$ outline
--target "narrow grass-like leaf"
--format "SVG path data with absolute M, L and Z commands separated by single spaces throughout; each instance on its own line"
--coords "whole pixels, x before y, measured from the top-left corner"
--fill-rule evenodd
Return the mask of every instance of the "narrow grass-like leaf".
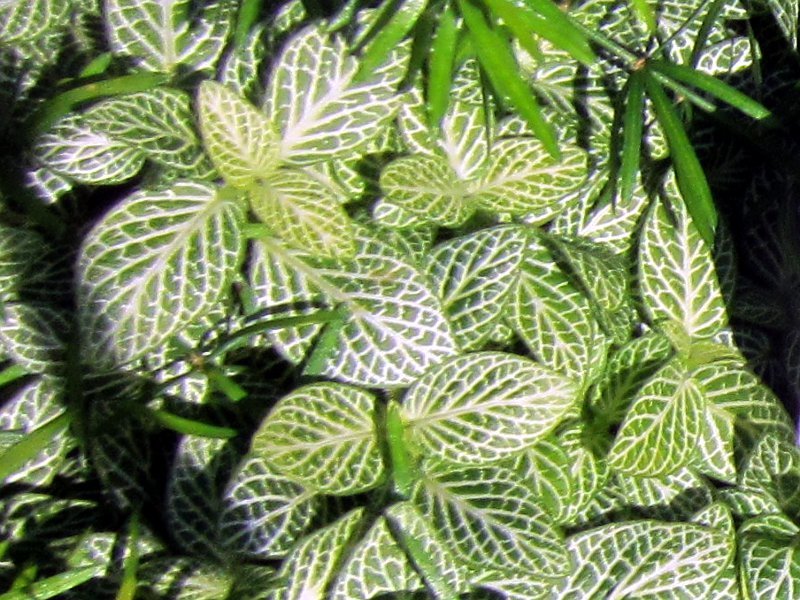
M 93 566 L 75 569 L 71 569 L 44 579 L 38 580 L 21 589 L 7 592 L 0 595 L 0 600 L 46 600 L 57 597 L 70 591 L 102 573 L 102 567 Z
M 653 9 L 647 0 L 630 0 L 631 5 L 635 13 L 641 22 L 645 25 L 647 32 L 651 35 L 655 34 L 657 25 L 655 13 Z
M 761 104 L 723 81 L 717 78 L 686 66 L 662 61 L 648 61 L 648 67 L 671 78 L 699 89 L 738 109 L 747 115 L 755 119 L 763 119 L 770 116 L 770 111 Z
M 633 193 L 633 189 L 639 172 L 639 166 L 644 118 L 644 83 L 643 79 L 646 75 L 640 70 L 635 70 L 631 75 L 628 82 L 628 89 L 622 125 L 623 129 L 622 152 L 619 175 L 620 179 L 619 185 L 620 201 L 629 202 Z
M 712 247 L 718 218 L 712 195 L 705 174 L 678 115 L 660 84 L 647 72 L 644 78 L 646 91 L 668 142 L 679 188 L 695 226 L 703 239 L 708 245 Z
M 432 44 L 428 61 L 428 72 L 426 92 L 428 116 L 428 122 L 431 127 L 438 126 L 446 111 L 450 100 L 450 94 L 453 82 L 453 74 L 455 55 L 459 32 L 459 26 L 456 20 L 456 14 L 449 2 L 440 16 L 434 39 Z
M 6 385 L 23 377 L 29 373 L 21 365 L 10 365 L 2 370 L 0 373 L 0 387 Z
M 69 425 L 70 419 L 69 415 L 65 412 L 29 433 L 23 438 L 7 449 L 0 456 L 0 481 L 4 481 L 29 461 L 39 455 L 52 440 Z
M 512 50 L 508 42 L 499 31 L 490 26 L 480 8 L 474 4 L 474 0 L 458 0 L 461 13 L 473 40 L 473 47 L 488 78 L 501 98 L 510 102 L 526 120 L 549 154 L 557 161 L 560 157 L 559 145 L 553 127 L 545 120 L 535 97 L 520 73 Z
M 426 0 L 401 0 L 398 7 L 398 0 L 386 0 L 383 8 L 371 30 L 366 35 L 368 41 L 362 52 L 359 62 L 359 78 L 364 79 L 371 77 L 376 67 L 384 63 L 417 22 L 427 5 Z

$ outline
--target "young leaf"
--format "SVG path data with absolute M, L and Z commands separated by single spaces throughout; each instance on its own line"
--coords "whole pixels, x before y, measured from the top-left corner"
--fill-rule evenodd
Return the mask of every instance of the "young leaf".
M 516 274 L 523 258 L 523 249 L 526 241 L 523 232 L 515 227 L 494 227 L 439 244 L 428 256 L 427 274 L 441 300 L 452 327 L 456 341 L 463 350 L 477 350 L 490 336 L 496 323 L 501 319 L 505 301 L 516 279 Z
M 570 566 L 560 534 L 550 525 L 545 515 L 536 503 L 530 489 L 509 469 L 493 466 L 453 469 L 425 478 L 416 488 L 412 500 L 422 514 L 431 524 L 442 540 L 473 568 L 495 570 L 501 573 L 528 572 L 544 579 L 558 577 L 568 572 Z
M 708 245 L 712 247 L 718 218 L 712 195 L 706 177 L 679 117 L 663 89 L 652 75 L 646 74 L 644 78 L 645 87 L 660 125 L 666 137 L 675 171 L 677 183 L 693 223 L 702 238 Z
M 378 484 L 385 473 L 376 432 L 374 411 L 375 397 L 361 389 L 336 383 L 320 383 L 300 387 L 281 399 L 260 426 L 252 441 L 252 452 L 268 461 L 281 473 L 299 481 L 307 488 L 330 494 L 352 494 L 367 490 Z
M 318 256 L 343 260 L 352 259 L 356 248 L 352 222 L 344 209 L 329 188 L 302 171 L 286 169 L 262 176 L 251 186 L 249 196 L 253 213 L 288 244 Z
M 277 168 L 279 161 L 279 140 L 268 119 L 251 105 L 224 86 L 212 81 L 204 81 L 199 88 L 197 101 L 198 105 L 200 125 L 205 147 L 215 166 L 229 184 L 240 189 L 245 189 L 264 178 Z
M 307 164 L 358 153 L 380 133 L 398 109 L 395 90 L 405 73 L 405 53 L 401 51 L 392 52 L 387 62 L 375 69 L 371 77 L 362 81 L 357 78 L 358 60 L 349 54 L 342 39 L 325 36 L 319 28 L 310 27 L 302 30 L 291 39 L 278 59 L 270 80 L 264 108 L 281 136 L 280 158 L 292 164 Z
M 620 472 L 638 476 L 655 477 L 671 473 L 688 463 L 702 430 L 705 402 L 699 385 L 677 361 L 673 361 L 664 367 L 642 387 L 621 426 L 608 457 L 609 464 Z
M 578 390 L 570 381 L 528 360 L 509 354 L 494 352 L 483 352 L 456 357 L 429 371 L 410 388 L 404 400 L 403 413 L 409 435 L 431 455 L 453 463 L 476 464 L 496 460 L 521 451 L 549 433 L 575 402 Z
M 658 202 L 653 205 L 644 225 L 639 251 L 639 276 L 645 308 L 652 324 L 667 321 L 679 324 L 690 339 L 709 338 L 721 331 L 727 324 L 726 312 L 709 247 L 705 244 L 683 204 L 678 202 L 672 204 L 673 220 L 665 204 Z
M 197 182 L 183 181 L 175 183 L 169 190 L 135 192 L 116 207 L 97 225 L 85 240 L 79 260 L 79 290 L 82 324 L 89 355 L 102 364 L 134 360 L 160 345 L 213 307 L 225 291 L 238 268 L 243 249 L 241 229 L 244 213 L 238 202 L 221 197 L 211 185 Z

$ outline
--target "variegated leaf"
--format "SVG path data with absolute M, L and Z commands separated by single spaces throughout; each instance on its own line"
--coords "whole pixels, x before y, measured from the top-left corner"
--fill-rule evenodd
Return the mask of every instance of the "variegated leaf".
M 792 519 L 796 519 L 800 514 L 800 487 L 796 484 L 800 478 L 800 451 L 791 441 L 779 439 L 772 436 L 763 436 L 748 457 L 740 473 L 739 483 L 742 488 L 768 494 L 777 501 L 783 512 Z
M 521 451 L 549 433 L 574 404 L 578 395 L 578 388 L 566 378 L 548 370 L 529 360 L 510 354 L 494 352 L 482 352 L 455 357 L 430 370 L 411 387 L 404 399 L 402 414 L 410 437 L 426 450 L 425 454 L 458 464 L 478 464 L 497 460 Z
M 608 457 L 609 465 L 626 474 L 654 477 L 669 474 L 687 464 L 701 435 L 706 405 L 700 385 L 678 361 L 673 360 L 657 372 L 639 391 L 620 428 Z
M 502 316 L 506 298 L 515 282 L 517 273 L 523 257 L 523 250 L 526 240 L 524 233 L 516 227 L 494 227 L 439 244 L 427 256 L 427 274 L 443 304 L 458 344 L 464 351 L 478 349 L 487 340 Z
M 792 598 L 800 594 L 800 548 L 795 541 L 796 533 L 795 538 L 770 532 L 766 534 L 751 533 L 740 537 L 740 575 L 744 592 L 751 598 L 778 600 L 785 598 Z
M 239 265 L 244 243 L 240 230 L 244 217 L 243 210 L 237 201 L 220 197 L 211 185 L 184 180 L 163 191 L 137 191 L 114 208 L 92 231 L 83 244 L 78 266 L 81 319 L 89 356 L 103 364 L 132 361 L 155 348 L 212 308 L 225 292 Z
M 7 45 L 33 40 L 42 36 L 49 30 L 68 26 L 70 3 L 59 0 L 6 0 L 0 3 L 0 44 Z
M 734 485 L 736 480 L 736 469 L 734 457 L 734 433 L 735 417 L 730 413 L 712 403 L 707 403 L 703 420 L 704 426 L 701 432 L 693 465 L 700 471 L 716 479 Z
M 294 481 L 280 474 L 263 458 L 256 456 L 247 456 L 233 474 L 222 499 L 223 508 L 219 516 L 220 534 L 227 551 L 244 557 L 261 558 L 275 558 L 284 556 L 306 530 L 318 508 L 318 499 L 315 494 Z
M 252 441 L 252 453 L 265 459 L 281 473 L 303 483 L 307 488 L 330 494 L 352 494 L 367 490 L 378 484 L 384 473 L 383 462 L 377 436 L 374 411 L 375 397 L 358 388 L 336 383 L 317 383 L 298 388 L 278 402 L 258 429 Z
M 47 244 L 39 234 L 30 229 L 0 225 L 0 302 L 18 299 L 19 295 L 36 276 L 36 271 L 46 259 Z
M 377 68 L 367 79 L 357 79 L 358 60 L 349 54 L 342 38 L 325 35 L 320 27 L 307 27 L 292 37 L 277 60 L 269 84 L 264 108 L 281 136 L 280 157 L 291 164 L 306 164 L 357 153 L 382 131 L 397 110 L 396 89 L 405 72 L 406 53 L 402 50 L 393 52 L 386 63 Z
M 18 364 L 31 373 L 40 373 L 50 370 L 65 359 L 66 345 L 72 326 L 67 315 L 64 311 L 48 304 L 8 302 L 0 305 L 0 348 Z
M 494 466 L 453 469 L 426 476 L 416 487 L 412 499 L 424 517 L 428 519 L 439 536 L 470 566 L 476 569 L 487 569 L 505 573 L 527 572 L 537 574 L 540 579 L 556 578 L 568 572 L 570 566 L 560 534 L 554 529 L 536 501 L 536 495 L 508 469 Z
M 664 321 L 680 324 L 690 339 L 712 337 L 726 327 L 727 319 L 725 307 L 710 251 L 693 224 L 683 202 L 678 200 L 672 207 L 672 216 L 663 203 L 655 203 L 646 219 L 639 248 L 639 279 L 645 308 L 652 323 Z
M 449 165 L 459 181 L 467 181 L 480 177 L 484 168 L 489 151 L 487 124 L 487 120 L 483 104 L 468 103 L 462 100 L 456 100 L 451 102 L 441 124 L 441 137 L 437 144 L 448 160 Z

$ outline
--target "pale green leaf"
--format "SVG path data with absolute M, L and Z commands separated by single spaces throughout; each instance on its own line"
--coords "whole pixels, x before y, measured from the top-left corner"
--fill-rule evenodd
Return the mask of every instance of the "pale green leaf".
M 413 212 L 404 207 L 382 198 L 377 201 L 373 206 L 372 211 L 372 219 L 374 223 L 381 226 L 396 229 L 425 228 L 428 224 L 424 216 Z
M 245 189 L 259 182 L 277 168 L 279 161 L 278 137 L 267 118 L 246 101 L 224 86 L 212 81 L 205 81 L 199 86 L 198 97 L 199 120 L 205 147 L 215 166 L 229 184 L 235 187 Z
M 218 196 L 213 186 L 184 180 L 163 191 L 138 191 L 129 196 L 99 222 L 84 241 L 78 265 L 80 315 L 89 355 L 101 363 L 131 361 L 157 347 L 211 309 L 219 301 L 236 272 L 243 250 L 241 226 L 245 214 L 236 201 Z
M 575 403 L 578 391 L 575 385 L 567 379 L 529 360 L 510 354 L 495 352 L 481 352 L 453 358 L 430 370 L 412 386 L 406 395 L 402 409 L 403 419 L 413 440 L 426 449 L 426 455 L 435 456 L 453 463 L 474 464 L 497 460 L 522 450 L 548 434 Z
M 740 568 L 743 591 L 751 598 L 770 600 L 779 600 L 796 597 L 800 592 L 800 546 L 790 537 L 777 536 L 773 532 L 769 535 L 745 535 L 740 540 Z
M 70 318 L 62 310 L 48 304 L 40 303 L 27 303 L 7 302 L 0 305 L 0 348 L 12 359 L 31 373 L 37 373 L 49 370 L 65 359 L 66 342 L 71 328 Z
M 438 155 L 413 155 L 395 160 L 382 171 L 380 178 L 380 186 L 387 201 L 428 222 L 450 227 L 463 223 L 474 211 L 474 206 L 469 203 L 465 197 L 466 190 L 464 182 L 460 182 L 445 158 Z
M 428 276 L 441 300 L 452 327 L 456 341 L 463 350 L 478 349 L 485 343 L 501 318 L 506 299 L 516 279 L 516 274 L 521 263 L 526 239 L 523 232 L 517 227 L 494 227 L 439 244 L 426 257 Z
M 641 521 L 630 523 L 614 523 L 575 535 L 568 540 L 568 547 L 575 567 L 557 594 L 558 598 L 641 598 L 650 597 L 662 599 L 711 598 L 716 582 L 731 559 L 731 542 L 728 536 L 700 525 L 685 523 L 661 523 L 654 521 Z
M 742 488 L 768 494 L 776 500 L 784 513 L 794 520 L 800 515 L 800 451 L 792 442 L 765 435 L 757 444 L 748 457 L 740 473 L 739 483 Z
M 719 499 L 727 505 L 735 516 L 743 520 L 762 515 L 773 514 L 779 514 L 781 509 L 776 500 L 766 492 L 757 491 L 749 489 L 744 489 L 737 487 L 734 487 L 720 490 Z
M 389 593 L 423 589 L 425 584 L 413 567 L 405 553 L 395 541 L 385 518 L 379 517 L 364 537 L 349 554 L 347 562 L 343 567 L 328 597 L 332 600 L 352 600 L 356 598 L 368 600 Z
M 671 473 L 688 463 L 701 435 L 706 405 L 700 386 L 677 360 L 673 360 L 657 372 L 639 391 L 620 428 L 608 457 L 609 465 L 626 474 L 655 477 Z
M 800 532 L 800 527 L 784 514 L 780 513 L 774 514 L 764 514 L 749 518 L 739 527 L 738 532 L 740 536 L 755 535 L 764 535 L 772 537 L 778 537 L 791 538 Z
M 437 140 L 437 145 L 448 159 L 448 163 L 458 179 L 464 181 L 480 177 L 483 168 L 489 155 L 489 146 L 487 136 L 487 117 L 483 104 L 472 103 L 455 98 L 451 103 L 441 123 L 441 139 Z M 471 63 L 467 63 L 468 69 Z
M 352 258 L 355 248 L 353 227 L 349 217 L 330 189 L 307 174 L 296 170 L 280 170 L 258 180 L 258 185 L 252 187 L 249 194 L 251 207 L 255 215 L 272 229 L 276 235 L 287 243 L 317 256 L 341 259 Z
M 349 53 L 342 39 L 325 35 L 319 27 L 308 27 L 292 37 L 277 60 L 268 87 L 264 108 L 281 136 L 280 157 L 291 164 L 306 164 L 357 153 L 382 131 L 398 108 L 396 89 L 405 73 L 405 54 L 402 50 L 392 52 L 387 62 L 375 69 L 369 78 L 357 80 L 358 60 Z
M 530 237 L 518 279 L 508 299 L 507 322 L 521 338 L 538 361 L 560 373 L 585 383 L 591 380 L 603 367 L 608 343 L 592 313 L 592 308 L 588 299 L 571 284 L 566 274 L 559 269 L 550 251 L 536 238 Z
M 583 185 L 586 175 L 586 154 L 578 147 L 561 144 L 562 158 L 558 160 L 554 159 L 540 141 L 530 138 L 498 140 L 492 147 L 492 157 L 482 178 L 471 189 L 474 201 L 487 211 L 527 216 L 540 223 L 550 219 L 558 212 L 558 203 L 571 192 Z
M 38 138 L 35 144 L 34 152 L 38 160 L 55 173 L 86 184 L 114 184 L 124 182 L 138 173 L 144 164 L 146 155 L 142 150 L 121 140 L 117 140 L 105 132 L 95 130 L 84 124 L 78 115 L 70 115 L 61 120 L 49 131 Z
M 663 202 L 657 202 L 653 206 L 645 222 L 639 250 L 639 276 L 644 304 L 651 322 L 669 321 L 680 324 L 691 339 L 711 337 L 721 331 L 727 324 L 726 312 L 711 252 L 694 226 L 682 202 L 673 203 L 671 216 Z
M 378 484 L 383 475 L 383 463 L 377 437 L 374 411 L 375 397 L 361 389 L 336 383 L 320 383 L 300 387 L 281 399 L 268 415 L 255 434 L 252 443 L 252 452 L 268 461 L 280 472 L 303 483 L 308 488 L 331 494 L 352 494 L 367 490 Z
M 112 50 L 117 54 L 130 56 L 141 66 L 148 70 L 173 73 L 183 64 L 198 70 L 211 69 L 222 51 L 230 28 L 234 2 L 223 1 L 207 8 L 204 15 L 199 16 L 190 14 L 192 8 L 190 0 L 104 0 L 105 17 L 107 32 Z
M 315 494 L 289 478 L 279 474 L 270 464 L 260 457 L 247 456 L 235 471 L 222 498 L 223 507 L 219 517 L 219 530 L 225 545 L 225 551 L 239 556 L 264 559 L 284 556 L 307 529 L 318 508 L 318 499 Z
M 177 600 L 217 600 L 228 597 L 234 584 L 232 574 L 220 566 L 206 562 L 198 558 L 190 558 L 173 555 L 144 562 L 137 571 L 137 578 L 149 592 Z
M 219 82 L 242 98 L 249 98 L 253 93 L 261 90 L 260 74 L 262 65 L 269 48 L 264 42 L 266 25 L 258 23 L 247 33 L 243 43 L 237 44 L 228 51 L 221 61 L 219 72 Z
M 341 563 L 354 535 L 362 523 L 364 515 L 364 509 L 354 509 L 331 525 L 318 530 L 300 542 L 285 559 L 278 574 L 278 578 L 285 580 L 285 590 L 276 595 L 276 600 L 322 600 L 328 587 L 336 573 L 336 569 Z
M 39 38 L 50 30 L 66 26 L 69 21 L 69 15 L 70 3 L 59 0 L 6 0 L 0 4 L 0 45 L 17 44 Z
M 736 470 L 734 458 L 734 433 L 735 417 L 729 412 L 719 408 L 711 403 L 707 403 L 703 420 L 704 426 L 701 432 L 694 461 L 694 467 L 701 472 L 726 483 L 735 484 L 736 478 Z
M 534 572 L 539 578 L 555 578 L 567 573 L 571 567 L 561 537 L 538 505 L 529 487 L 519 480 L 513 471 L 494 466 L 454 469 L 427 476 L 415 489 L 412 500 L 440 537 L 472 568 L 493 570 L 502 573 Z

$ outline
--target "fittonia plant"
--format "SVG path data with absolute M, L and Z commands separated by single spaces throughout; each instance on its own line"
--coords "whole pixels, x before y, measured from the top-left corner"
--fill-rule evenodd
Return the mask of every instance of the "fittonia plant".
M 741 321 L 777 326 L 786 306 L 758 302 L 765 292 L 737 272 L 738 229 L 718 217 L 701 163 L 704 145 L 729 129 L 756 127 L 769 111 L 718 76 L 756 95 L 772 93 L 753 73 L 772 73 L 761 58 L 760 8 L 725 0 L 692 3 L 587 1 L 559 10 L 545 0 L 390 1 L 368 10 L 355 0 L 326 13 L 309 2 L 289 2 L 267 15 L 258 2 L 163 0 L 0 1 L 5 147 L 0 210 L 0 410 L 3 600 L 22 598 L 362 599 L 377 598 L 787 598 L 797 596 L 800 459 L 791 420 L 773 392 L 755 375 L 757 331 Z M 791 290 L 789 228 L 778 230 L 784 262 L 760 257 L 767 282 Z M 764 5 L 793 46 L 797 5 Z

